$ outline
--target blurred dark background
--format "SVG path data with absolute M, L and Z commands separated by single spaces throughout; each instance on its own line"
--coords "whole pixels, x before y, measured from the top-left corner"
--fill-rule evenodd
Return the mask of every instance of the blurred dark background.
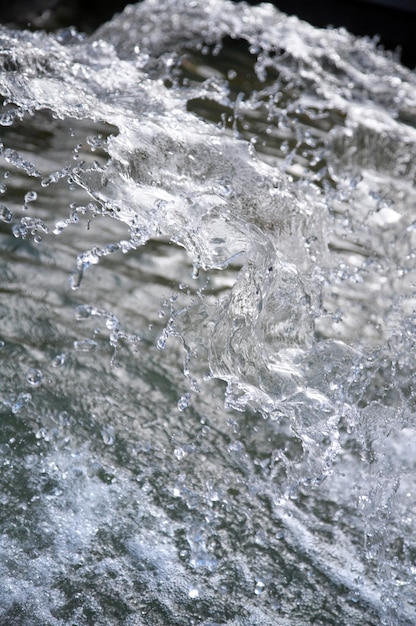
M 294 14 L 318 27 L 335 26 L 343 26 L 356 35 L 380 36 L 380 42 L 385 48 L 393 50 L 400 48 L 402 62 L 413 69 L 416 65 L 416 0 L 273 0 L 274 4 L 285 13 Z M 102 23 L 108 20 L 116 13 L 121 11 L 128 2 L 124 0 L 49 0 L 14 0 L 0 5 L 0 22 L 16 27 L 52 30 L 72 25 L 84 32 L 92 32 Z M 251 4 L 256 4 L 256 0 L 251 0 Z

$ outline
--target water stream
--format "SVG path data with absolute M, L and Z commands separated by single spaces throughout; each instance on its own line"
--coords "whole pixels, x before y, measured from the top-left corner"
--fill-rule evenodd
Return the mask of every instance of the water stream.
M 89 37 L 69 28 L 54 34 L 0 29 L 1 154 L 0 161 L 0 624 L 5 626 L 274 625 L 413 625 L 416 621 L 416 422 L 416 292 L 416 74 L 370 40 L 357 38 L 341 29 L 319 30 L 266 4 L 256 7 L 219 0 L 149 0 L 129 7 Z

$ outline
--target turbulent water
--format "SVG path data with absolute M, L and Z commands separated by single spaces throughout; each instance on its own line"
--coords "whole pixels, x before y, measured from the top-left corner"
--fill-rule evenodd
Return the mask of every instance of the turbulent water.
M 2 114 L 0 178 L 0 410 L 0 624 L 6 626 L 167 625 L 407 625 L 416 623 L 416 367 L 416 74 L 400 65 L 396 57 L 342 30 L 319 30 L 266 4 L 253 8 L 220 0 L 149 0 L 128 8 L 89 38 L 70 29 L 53 34 L 0 29 Z

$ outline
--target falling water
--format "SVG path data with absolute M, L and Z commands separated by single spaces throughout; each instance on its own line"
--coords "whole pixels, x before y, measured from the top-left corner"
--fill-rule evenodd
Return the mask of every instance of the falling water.
M 319 30 L 266 4 L 254 8 L 221 0 L 148 0 L 131 6 L 88 38 L 70 28 L 54 34 L 0 29 L 1 47 L 0 277 L 1 438 L 0 445 L 0 623 L 8 626 L 167 625 L 414 625 L 416 618 L 415 446 L 416 234 L 416 75 L 370 41 L 339 30 Z

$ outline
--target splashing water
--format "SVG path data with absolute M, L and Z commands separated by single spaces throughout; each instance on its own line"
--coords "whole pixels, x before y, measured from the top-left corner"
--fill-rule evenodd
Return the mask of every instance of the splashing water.
M 158 624 L 413 624 L 416 619 L 414 588 L 416 572 L 415 495 L 415 250 L 416 76 L 368 40 L 355 38 L 342 30 L 318 30 L 265 4 L 253 8 L 220 0 L 201 2 L 148 0 L 131 6 L 88 38 L 71 29 L 53 35 L 1 29 L 1 91 L 3 98 L 0 186 L 1 286 L 1 461 L 0 622 L 15 625 Z

